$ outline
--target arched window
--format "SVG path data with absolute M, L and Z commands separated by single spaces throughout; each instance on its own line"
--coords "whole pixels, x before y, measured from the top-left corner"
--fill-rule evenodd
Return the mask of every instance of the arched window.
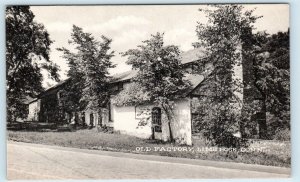
M 152 122 L 153 124 L 161 126 L 161 109 L 158 107 L 154 107 L 152 110 Z

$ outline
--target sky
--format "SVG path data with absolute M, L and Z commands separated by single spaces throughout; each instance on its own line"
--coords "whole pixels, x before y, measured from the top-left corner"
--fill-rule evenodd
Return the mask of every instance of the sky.
M 35 21 L 44 25 L 54 43 L 51 46 L 50 59 L 59 65 L 61 69 L 59 73 L 62 80 L 66 79 L 68 67 L 66 60 L 62 58 L 62 54 L 55 49 L 62 47 L 72 49 L 72 46 L 68 44 L 73 24 L 82 28 L 84 32 L 91 33 L 96 39 L 101 40 L 101 34 L 112 39 L 111 49 L 115 51 L 115 55 L 111 60 L 117 66 L 109 71 L 112 74 L 119 73 L 130 70 L 130 66 L 126 64 L 126 57 L 122 57 L 120 53 L 141 45 L 143 40 L 149 39 L 151 34 L 158 32 L 165 32 L 164 40 L 166 45 L 173 44 L 178 46 L 183 51 L 193 50 L 192 43 L 197 41 L 196 30 L 197 22 L 205 23 L 207 20 L 203 13 L 198 11 L 199 8 L 205 8 L 205 5 L 118 5 L 110 6 L 107 5 L 103 6 L 31 6 L 31 9 L 35 15 Z M 254 25 L 257 31 L 265 31 L 271 35 L 280 31 L 286 31 L 289 27 L 289 6 L 280 4 L 252 4 L 250 5 L 244 5 L 245 9 L 251 9 L 256 8 L 254 15 L 263 16 Z M 46 72 L 42 72 L 45 77 L 43 86 L 47 88 L 55 84 L 53 80 L 48 79 Z

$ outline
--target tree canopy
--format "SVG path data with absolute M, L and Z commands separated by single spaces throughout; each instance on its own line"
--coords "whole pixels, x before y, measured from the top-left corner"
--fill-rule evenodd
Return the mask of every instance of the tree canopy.
M 208 20 L 206 24 L 198 23 L 196 31 L 199 41 L 193 45 L 196 46 L 200 46 L 205 48 L 206 52 L 199 63 L 202 68 L 198 71 L 201 73 L 209 64 L 212 70 L 206 75 L 201 89 L 205 95 L 202 101 L 205 109 L 201 111 L 205 117 L 199 120 L 201 127 L 205 128 L 204 133 L 214 144 L 230 146 L 236 144 L 230 143 L 228 137 L 239 130 L 239 123 L 241 119 L 241 111 L 243 99 L 241 96 L 243 95 L 242 90 L 243 87 L 242 82 L 239 78 L 241 71 L 238 67 L 240 67 L 242 63 L 242 56 L 243 36 L 247 33 L 252 33 L 253 25 L 259 17 L 253 16 L 253 10 L 248 11 L 244 9 L 242 5 L 213 5 L 206 9 L 199 9 L 206 14 Z
M 226 145 L 227 138 L 233 133 L 238 130 L 242 132 L 242 137 L 245 129 L 251 133 L 244 133 L 249 137 L 253 137 L 254 132 L 259 124 L 259 137 L 273 139 L 278 131 L 289 130 L 290 115 L 289 76 L 289 32 L 278 32 L 277 34 L 269 35 L 264 32 L 253 33 L 255 21 L 262 17 L 253 15 L 254 10 L 245 10 L 242 5 L 213 5 L 206 9 L 201 9 L 207 16 L 208 20 L 206 24 L 199 23 L 196 30 L 199 40 L 194 46 L 199 46 L 204 47 L 206 51 L 206 55 L 202 57 L 199 63 L 202 67 L 201 73 L 209 64 L 212 68 L 205 78 L 201 88 L 204 93 L 209 93 L 200 100 L 203 104 L 201 108 L 202 115 L 195 125 L 200 127 L 206 136 L 212 140 L 215 144 Z M 235 67 L 241 65 L 243 66 L 242 71 L 243 82 L 239 81 L 236 76 Z M 240 91 L 245 98 L 236 99 Z M 237 110 L 242 110 L 240 116 L 235 114 Z M 241 103 L 238 105 L 231 103 Z
M 134 81 L 138 82 L 146 92 L 149 92 L 150 100 L 154 102 L 161 103 L 172 101 L 183 96 L 185 92 L 190 86 L 190 82 L 184 79 L 184 73 L 186 72 L 182 67 L 180 59 L 180 51 L 178 47 L 173 45 L 165 46 L 164 47 L 163 34 L 159 33 L 151 36 L 151 39 L 143 41 L 144 45 L 139 45 L 138 48 L 140 49 L 133 49 L 129 50 L 122 55 L 124 56 L 128 56 L 127 64 L 132 65 L 132 68 L 138 70 L 137 76 L 134 79 Z
M 255 56 L 254 68 L 255 78 L 255 84 L 262 94 L 266 103 L 265 107 L 266 111 L 271 115 L 268 119 L 269 130 L 268 137 L 271 138 L 276 137 L 276 133 L 278 133 L 285 129 L 290 130 L 290 66 L 289 59 L 290 61 L 289 50 L 289 31 L 285 32 L 279 32 L 276 34 L 271 35 L 261 34 L 255 36 L 264 37 L 259 39 L 258 43 L 260 44 L 259 50 L 256 50 L 257 54 Z
M 127 64 L 132 65 L 132 68 L 138 70 L 137 76 L 133 80 L 146 95 L 143 95 L 135 98 L 137 104 L 145 102 L 143 99 L 157 104 L 161 106 L 165 112 L 168 118 L 169 123 L 174 119 L 172 115 L 172 105 L 175 100 L 184 97 L 187 90 L 191 87 L 191 83 L 183 77 L 186 71 L 182 69 L 182 65 L 180 59 L 180 51 L 178 47 L 173 45 L 164 46 L 163 34 L 157 33 L 148 40 L 143 41 L 143 45 L 139 45 L 137 49 L 133 49 L 129 50 L 122 55 L 124 56 L 128 56 Z M 172 140 L 172 134 L 170 125 L 169 125 L 170 135 L 170 139 Z
M 59 80 L 59 76 L 57 72 L 59 70 L 58 65 L 54 64 L 49 58 L 50 46 L 52 42 L 47 31 L 46 30 L 43 25 L 34 21 L 34 15 L 28 6 L 8 6 L 6 9 L 6 67 L 7 89 L 8 120 L 14 120 L 19 117 L 22 118 L 26 117 L 26 109 L 21 105 L 24 105 L 24 101 L 29 97 L 36 97 L 43 89 L 42 85 L 43 77 L 41 70 L 43 69 L 48 71 L 51 79 Z
M 108 85 L 110 78 L 108 71 L 108 69 L 114 67 L 110 59 L 114 56 L 114 52 L 110 50 L 110 45 L 112 40 L 104 36 L 101 36 L 102 41 L 97 40 L 89 33 L 83 32 L 82 28 L 73 25 L 73 31 L 72 29 L 70 44 L 75 45 L 75 51 L 73 52 L 65 48 L 57 49 L 63 52 L 63 56 L 68 62 L 70 68 L 68 74 L 70 82 L 65 89 L 66 99 L 65 107 L 71 111 L 78 111 L 84 109 L 96 109 L 105 106 L 109 98 L 109 85 Z

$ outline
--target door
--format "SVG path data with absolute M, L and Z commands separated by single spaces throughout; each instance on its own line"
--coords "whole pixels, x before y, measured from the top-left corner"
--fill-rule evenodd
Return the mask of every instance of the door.
M 90 115 L 90 126 L 94 126 L 94 116 L 92 112 Z
M 162 126 L 161 117 L 162 119 L 161 112 L 161 108 L 157 107 L 154 107 L 152 110 L 151 114 L 152 118 L 152 134 L 153 134 L 152 138 L 155 139 L 162 139 Z

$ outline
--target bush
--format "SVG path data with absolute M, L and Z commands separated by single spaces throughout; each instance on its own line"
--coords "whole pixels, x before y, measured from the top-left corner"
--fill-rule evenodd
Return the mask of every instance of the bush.
M 7 126 L 7 130 L 21 130 L 25 128 L 23 126 L 22 123 L 18 122 L 14 122 L 12 123 L 8 123 Z
M 46 123 L 30 122 L 17 122 L 13 123 L 7 124 L 7 129 L 10 130 L 19 130 L 36 131 L 48 129 L 49 130 L 53 130 L 57 128 L 57 125 L 54 123 Z
M 274 140 L 285 141 L 290 141 L 290 131 L 287 127 L 286 129 L 277 129 L 274 136 Z
M 224 132 L 219 135 L 219 136 L 215 138 L 215 145 L 216 145 L 220 147 L 236 148 L 245 147 L 247 146 L 247 140 L 233 136 L 232 133 L 228 132 Z

